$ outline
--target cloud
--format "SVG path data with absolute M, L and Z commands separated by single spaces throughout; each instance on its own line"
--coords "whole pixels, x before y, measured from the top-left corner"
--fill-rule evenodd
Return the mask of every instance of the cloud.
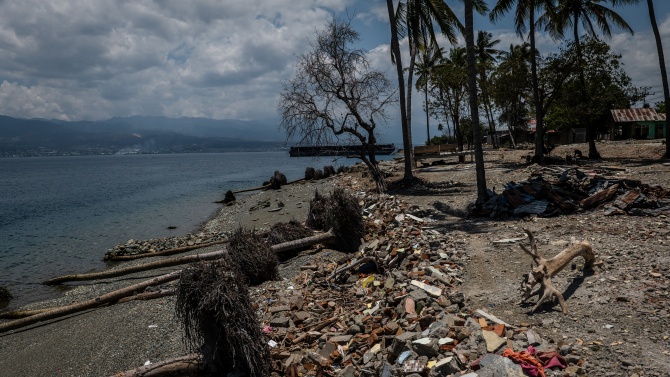
M 207 0 L 184 2 L 180 0 L 116 2 L 102 2 L 95 0 L 62 0 L 57 2 L 6 0 L 0 4 L 0 96 L 0 113 L 14 116 L 71 119 L 94 119 L 135 114 L 148 115 L 223 117 L 265 119 L 276 118 L 275 104 L 281 81 L 290 76 L 296 56 L 305 51 L 307 39 L 335 13 L 344 11 L 354 3 L 350 0 L 236 0 L 231 1 Z

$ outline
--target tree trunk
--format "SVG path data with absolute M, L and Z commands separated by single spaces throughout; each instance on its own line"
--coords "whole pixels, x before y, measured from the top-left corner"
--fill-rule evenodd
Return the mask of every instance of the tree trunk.
M 415 64 L 416 56 L 416 47 L 412 47 L 410 44 L 410 61 L 408 71 L 407 87 L 406 98 L 406 110 L 408 133 L 409 143 L 411 147 L 412 161 L 413 159 L 413 153 L 412 130 L 412 121 L 411 117 L 412 109 L 412 103 L 413 73 Z
M 586 124 L 583 112 L 586 110 L 585 105 L 587 102 L 586 82 L 584 74 L 584 65 L 578 29 L 578 24 L 579 16 L 576 12 L 573 16 L 573 30 L 577 55 L 579 68 L 578 70 L 581 89 L 580 92 L 582 106 L 579 113 L 579 117 L 580 125 L 586 128 L 586 136 L 589 147 L 589 159 L 600 159 L 600 155 L 595 144 L 595 133 L 594 126 L 590 121 Z
M 533 100 L 535 108 L 536 121 L 535 144 L 535 162 L 540 163 L 542 162 L 544 154 L 544 140 L 543 117 L 540 102 L 537 69 L 537 59 L 535 35 L 535 0 L 530 0 L 530 15 L 529 15 L 530 31 L 531 63 L 531 75 L 533 95 Z
M 413 178 L 413 160 L 411 140 L 411 131 L 408 126 L 407 119 L 407 111 L 405 100 L 405 95 L 404 78 L 399 45 L 397 28 L 394 21 L 395 19 L 394 15 L 393 0 L 386 0 L 391 30 L 391 43 L 392 53 L 394 57 L 398 80 L 398 85 L 401 121 L 403 142 L 404 162 L 404 179 L 408 180 Z
M 647 0 L 650 20 L 654 34 L 656 43 L 663 86 L 664 98 L 666 109 L 665 135 L 666 145 L 665 158 L 670 160 L 670 94 L 663 50 L 662 43 L 656 20 L 654 8 L 652 0 Z
M 28 317 L 0 324 L 0 333 L 44 321 L 78 312 L 96 307 L 106 303 L 112 302 L 128 296 L 133 295 L 136 291 L 140 291 L 150 286 L 159 285 L 171 281 L 179 279 L 181 275 L 181 271 L 176 271 L 171 273 L 164 275 L 123 288 L 86 301 L 58 308 Z
M 429 126 L 429 120 L 428 99 L 428 80 L 427 77 L 425 82 L 424 89 L 424 94 L 426 118 L 427 138 L 427 145 L 431 145 L 430 131 Z
M 133 273 L 202 261 L 214 260 L 222 257 L 228 250 L 219 250 L 211 252 L 167 259 L 150 263 L 112 270 L 83 274 L 65 275 L 48 280 L 43 284 L 50 285 L 54 285 L 70 281 L 84 281 L 115 277 L 121 276 Z M 297 240 L 278 244 L 271 247 L 275 253 L 281 253 L 286 251 L 309 246 L 320 243 L 328 243 L 334 241 L 334 235 L 332 231 Z
M 468 73 L 469 99 L 471 115 L 472 133 L 475 155 L 475 165 L 477 184 L 477 202 L 483 204 L 488 198 L 485 176 L 483 153 L 477 101 L 476 66 L 474 40 L 473 9 L 473 0 L 465 0 L 466 45 L 467 51 Z

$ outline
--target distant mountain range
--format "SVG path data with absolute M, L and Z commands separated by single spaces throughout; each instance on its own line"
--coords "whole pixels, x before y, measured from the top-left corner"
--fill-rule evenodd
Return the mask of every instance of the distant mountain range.
M 284 146 L 284 134 L 274 126 L 252 121 L 232 120 L 219 120 L 200 118 L 172 118 L 148 116 L 117 117 L 100 121 L 81 121 L 71 122 L 59 120 L 35 119 L 23 119 L 0 115 L 0 156 L 70 155 L 97 154 L 162 153 L 211 152 L 243 150 L 262 150 L 277 149 Z

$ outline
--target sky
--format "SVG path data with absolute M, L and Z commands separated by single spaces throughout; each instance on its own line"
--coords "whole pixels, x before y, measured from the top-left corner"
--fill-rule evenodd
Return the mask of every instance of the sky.
M 353 27 L 361 34 L 360 46 L 368 51 L 368 57 L 372 64 L 396 80 L 389 53 L 390 30 L 385 0 L 90 0 L 0 0 L 0 114 L 16 117 L 73 120 L 98 120 L 118 116 L 144 115 L 256 120 L 278 125 L 277 101 L 283 82 L 292 76 L 297 56 L 306 52 L 310 38 L 333 16 L 351 18 Z M 639 5 L 615 8 L 635 30 L 634 36 L 616 29 L 609 41 L 614 51 L 623 55 L 624 67 L 636 86 L 649 86 L 654 93 L 646 99 L 653 104 L 663 99 L 655 44 L 645 1 Z M 522 41 L 514 32 L 510 16 L 492 25 L 486 17 L 476 16 L 475 29 L 491 31 L 504 47 Z M 667 56 L 670 62 L 670 0 L 655 0 L 656 14 Z M 413 132 L 415 141 L 426 137 L 425 116 L 422 109 L 422 96 L 414 93 Z M 398 111 L 389 111 L 391 119 L 382 133 L 382 141 L 399 141 Z M 556 51 L 559 43 L 540 33 L 537 46 L 542 54 Z M 446 0 L 462 21 L 463 6 L 460 1 Z M 438 121 L 431 120 L 433 136 Z M 489 0 L 490 8 L 496 2 Z

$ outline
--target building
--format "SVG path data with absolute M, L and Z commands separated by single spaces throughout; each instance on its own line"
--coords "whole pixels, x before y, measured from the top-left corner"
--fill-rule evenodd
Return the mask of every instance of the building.
M 615 109 L 611 111 L 613 122 L 610 128 L 610 140 L 643 139 L 658 139 L 665 138 L 667 130 L 665 114 L 659 114 L 654 108 L 635 108 L 631 109 Z

